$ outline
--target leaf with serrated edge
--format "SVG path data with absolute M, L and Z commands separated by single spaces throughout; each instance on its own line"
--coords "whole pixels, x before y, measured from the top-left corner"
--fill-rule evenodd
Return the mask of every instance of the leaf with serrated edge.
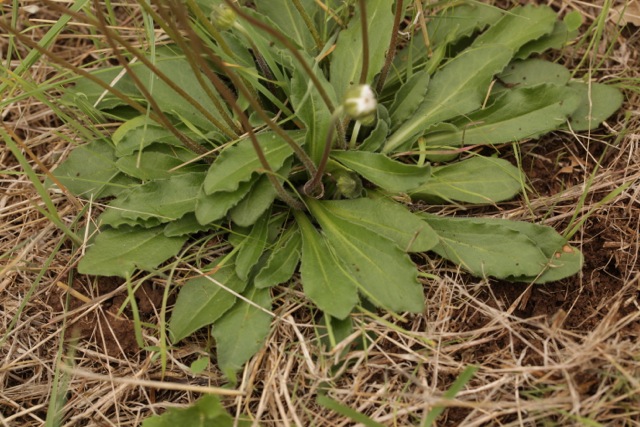
M 228 211 L 239 203 L 248 194 L 258 177 L 256 176 L 250 181 L 240 183 L 237 189 L 232 192 L 218 192 L 211 195 L 206 195 L 202 189 L 199 192 L 196 204 L 195 214 L 197 219 L 200 224 L 206 225 L 224 218 Z
M 211 166 L 204 181 L 204 191 L 208 195 L 218 192 L 232 192 L 237 190 L 241 183 L 249 181 L 254 174 L 262 170 L 262 166 L 250 140 L 244 139 L 235 145 L 223 151 Z M 265 132 L 256 136 L 266 158 L 272 169 L 277 170 L 282 167 L 286 159 L 292 155 L 294 149 L 272 132 Z M 299 143 L 304 133 L 300 132 L 290 132 L 291 137 Z
M 337 99 L 341 101 L 344 97 L 347 90 L 354 85 L 358 84 L 362 68 L 363 56 L 362 30 L 361 25 L 360 12 L 359 9 L 351 19 L 347 29 L 340 32 L 338 38 L 335 49 L 332 54 L 330 68 L 331 82 L 336 92 Z M 366 8 L 369 33 L 369 67 L 365 83 L 372 84 L 373 78 L 380 70 L 384 64 L 386 49 L 389 45 L 394 17 L 392 12 L 391 3 L 387 0 L 367 0 Z
M 163 227 L 148 229 L 108 229 L 101 232 L 90 246 L 78 265 L 78 271 L 82 274 L 128 277 L 137 269 L 148 270 L 154 270 L 158 265 L 179 252 L 187 237 L 166 237 L 163 233 Z
M 504 223 L 493 223 L 479 222 L 472 218 L 448 218 L 425 215 L 425 219 L 440 236 L 440 244 L 432 250 L 440 256 L 462 266 L 476 276 L 485 277 L 507 278 L 513 276 L 535 276 L 543 271 L 549 259 L 543 252 L 538 245 L 525 234 L 515 230 Z
M 287 281 L 291 278 L 300 260 L 301 254 L 301 235 L 298 227 L 292 226 L 283 234 L 270 254 L 265 265 L 259 272 L 254 279 L 254 285 L 258 288 L 264 288 L 278 285 Z
M 269 332 L 271 323 L 271 316 L 259 308 L 270 309 L 272 300 L 269 289 L 258 289 L 251 287 L 242 294 L 245 298 L 254 304 L 250 304 L 243 300 L 238 300 L 234 306 L 215 322 L 212 334 L 216 342 L 216 351 L 219 368 L 232 383 L 236 384 L 236 375 L 244 363 L 250 359 L 262 346 Z
M 444 201 L 450 202 L 454 201 L 481 204 L 494 203 L 510 199 L 522 190 L 522 183 L 521 172 L 507 161 L 502 159 L 478 156 L 448 165 L 433 168 L 432 177 L 428 182 L 408 194 L 413 198 L 437 203 Z
M 346 271 L 341 261 L 334 256 L 327 243 L 326 238 L 316 230 L 304 213 L 294 212 L 302 237 L 302 253 L 300 271 L 303 288 L 306 296 L 318 306 L 322 311 L 340 319 L 346 318 L 358 302 L 357 288 L 355 279 Z
M 359 291 L 371 301 L 378 306 L 394 311 L 422 312 L 424 305 L 424 298 L 422 288 L 417 280 L 417 269 L 406 253 L 400 249 L 390 240 L 364 227 L 345 220 L 335 215 L 321 203 L 315 200 L 307 199 L 307 204 L 311 212 L 321 226 L 328 243 L 337 257 L 357 282 Z
M 330 154 L 333 158 L 359 174 L 366 179 L 382 188 L 394 192 L 405 192 L 415 188 L 427 182 L 431 174 L 431 169 L 429 165 L 421 166 L 407 164 L 392 160 L 385 155 L 380 153 L 376 153 L 355 151 L 341 151 L 335 150 Z
M 402 205 L 381 196 L 374 199 L 364 198 L 349 200 L 323 201 L 318 202 L 326 209 L 336 216 L 357 225 L 363 226 L 372 231 L 393 241 L 402 250 L 406 252 L 421 252 L 431 250 L 438 242 L 438 236 L 421 218 L 413 214 Z
M 389 109 L 389 114 L 392 125 L 392 129 L 396 129 L 400 124 L 410 117 L 424 100 L 427 90 L 430 78 L 429 74 L 424 70 L 415 73 L 405 84 L 403 84 L 395 95 L 394 100 Z
M 237 297 L 224 288 L 220 284 L 236 292 L 240 293 L 246 288 L 247 282 L 239 278 L 235 273 L 235 267 L 233 262 L 227 262 L 222 266 L 210 265 L 204 270 L 206 275 L 189 280 L 181 287 L 171 317 L 169 327 L 173 342 L 176 343 L 201 328 L 212 324 L 234 305 Z

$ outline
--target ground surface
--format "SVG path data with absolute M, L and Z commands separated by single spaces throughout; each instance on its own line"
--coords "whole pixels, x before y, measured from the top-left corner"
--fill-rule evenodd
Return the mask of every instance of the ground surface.
M 572 241 L 586 256 L 582 274 L 556 283 L 531 286 L 475 279 L 428 255 L 415 259 L 438 279 L 425 280 L 426 314 L 406 317 L 403 323 L 390 317 L 357 319 L 360 330 L 343 343 L 347 353 L 326 353 L 316 339 L 313 316 L 295 287 L 277 288 L 276 320 L 265 348 L 247 365 L 238 388 L 244 395 L 222 399 L 231 413 L 247 413 L 265 425 L 353 425 L 350 421 L 316 404 L 317 389 L 326 387 L 333 398 L 385 425 L 417 425 L 430 406 L 446 405 L 438 426 L 499 426 L 578 425 L 640 426 L 640 89 L 640 28 L 630 25 L 622 27 L 609 20 L 603 41 L 582 62 L 586 43 L 557 54 L 561 62 L 585 75 L 589 64 L 600 63 L 592 72 L 595 80 L 616 83 L 627 89 L 623 109 L 590 135 L 559 132 L 519 146 L 530 188 L 528 196 L 493 207 L 467 211 L 451 207 L 435 207 L 454 214 L 479 214 L 544 223 L 562 231 L 583 220 Z M 43 201 L 8 146 L 0 146 L 0 426 L 41 426 L 59 402 L 63 426 L 135 426 L 151 414 L 196 400 L 202 388 L 225 383 L 214 366 L 196 375 L 189 368 L 190 363 L 206 353 L 210 344 L 204 332 L 170 351 L 164 383 L 157 353 L 138 348 L 131 311 L 118 312 L 127 295 L 127 285 L 120 279 L 97 279 L 72 273 L 81 254 L 72 252 L 62 233 L 42 214 Z M 62 124 L 54 102 L 29 94 L 29 82 L 54 81 L 59 70 L 45 61 L 33 67 L 19 91 L 1 94 L 12 101 L 0 113 L 37 174 L 54 167 L 80 139 L 71 126 Z M 146 346 L 153 346 L 164 281 L 148 281 L 136 291 Z M 91 31 L 73 24 L 51 49 L 80 65 L 104 54 L 81 36 Z M 59 14 L 47 7 L 32 11 L 21 9 L 19 20 L 35 41 Z M 587 28 L 602 11 L 602 2 L 544 1 L 563 13 L 578 9 L 586 18 L 584 41 L 594 35 Z M 63 194 L 51 196 L 64 222 L 87 221 L 86 204 L 71 203 Z M 457 377 L 471 363 L 481 368 L 455 400 L 441 397 Z M 7 37 L 0 36 L 1 58 L 7 58 Z M 513 147 L 503 147 L 502 156 L 515 161 Z M 17 67 L 24 52 L 13 52 L 12 68 Z M 630 181 L 631 185 L 618 194 L 608 195 Z M 5 20 L 11 7 L 0 5 Z M 39 2 L 24 1 L 24 6 L 39 6 Z M 371 339 L 361 345 L 365 331 Z

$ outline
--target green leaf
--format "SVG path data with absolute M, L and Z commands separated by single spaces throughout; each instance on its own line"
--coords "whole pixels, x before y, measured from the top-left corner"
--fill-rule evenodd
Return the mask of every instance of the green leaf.
M 201 328 L 212 324 L 234 305 L 236 298 L 228 289 L 240 293 L 246 288 L 247 282 L 239 278 L 235 273 L 235 267 L 233 262 L 228 262 L 221 266 L 215 264 L 208 266 L 205 270 L 205 276 L 195 278 L 188 281 L 181 287 L 171 317 L 169 327 L 173 342 L 176 343 Z
M 199 188 L 204 178 L 204 173 L 195 173 L 179 175 L 170 178 L 148 182 L 130 190 L 125 194 L 111 202 L 101 218 L 103 223 L 109 225 L 116 225 L 112 218 L 124 218 L 136 221 L 145 221 L 155 218 L 161 223 L 169 222 L 180 218 L 187 213 L 195 210 Z
M 561 49 L 574 39 L 578 34 L 578 29 L 582 23 L 582 14 L 577 11 L 573 11 L 566 14 L 562 22 L 557 20 L 551 33 L 529 42 L 520 48 L 515 57 L 521 59 L 526 58 L 534 54 L 542 53 L 549 49 Z
M 328 244 L 336 257 L 357 283 L 358 289 L 365 297 L 378 306 L 394 311 L 422 312 L 424 308 L 424 299 L 422 288 L 417 280 L 417 269 L 405 252 L 397 247 L 392 241 L 365 227 L 347 221 L 335 215 L 317 200 L 307 199 L 307 204 L 311 212 L 321 226 Z M 304 265 L 304 239 L 303 241 L 303 267 Z
M 254 174 L 262 171 L 262 166 L 250 140 L 247 138 L 222 152 L 210 168 L 204 182 L 204 191 L 208 196 L 217 192 L 232 192 L 237 191 L 241 183 L 249 181 Z M 269 164 L 274 171 L 282 167 L 286 159 L 293 155 L 293 150 L 287 143 L 272 132 L 265 132 L 256 136 L 259 143 Z M 291 136 L 298 142 L 304 133 L 292 132 Z
M 406 252 L 421 252 L 431 250 L 438 242 L 438 236 L 421 218 L 413 214 L 402 205 L 379 195 L 376 199 L 364 198 L 350 200 L 318 201 L 322 206 L 334 216 L 370 230 L 392 241 L 402 250 Z
M 499 81 L 509 86 L 514 86 L 518 88 L 534 86 L 541 84 L 553 84 L 561 86 L 566 85 L 569 81 L 571 73 L 567 68 L 559 64 L 536 58 L 533 59 L 517 60 L 508 65 L 502 73 L 498 77 Z
M 358 85 L 363 63 L 362 29 L 359 9 L 351 19 L 347 29 L 340 32 L 338 38 L 335 49 L 331 57 L 330 71 L 331 81 L 338 100 L 343 101 L 346 92 L 352 85 Z M 386 53 L 390 40 L 394 17 L 392 10 L 392 4 L 387 0 L 367 0 L 366 6 L 369 42 L 369 66 L 366 78 L 366 83 L 373 84 L 373 78 L 381 69 L 384 63 Z
M 197 375 L 205 371 L 208 366 L 210 362 L 210 358 L 207 356 L 202 356 L 197 359 L 191 363 L 189 367 L 192 373 L 196 375 Z
M 254 285 L 258 288 L 264 288 L 278 285 L 286 282 L 290 280 L 301 257 L 301 234 L 298 227 L 292 226 L 282 235 L 269 255 L 264 267 L 261 269 L 254 279 Z
M 583 263 L 583 257 L 580 251 L 573 247 L 568 245 L 566 238 L 559 234 L 551 227 L 526 222 L 487 218 L 479 218 L 475 221 L 488 224 L 497 224 L 515 231 L 524 235 L 531 239 L 544 254 L 548 260 L 546 268 L 535 276 L 508 277 L 509 280 L 533 283 L 543 283 L 559 280 L 573 275 L 577 273 L 581 270 Z
M 242 280 L 247 280 L 251 271 L 257 263 L 264 251 L 267 242 L 269 226 L 270 212 L 263 214 L 260 218 L 252 227 L 250 232 L 240 246 L 236 262 L 236 273 Z
M 170 131 L 154 121 L 145 116 L 137 116 L 122 124 L 113 134 L 112 139 L 115 146 L 116 156 L 121 157 L 131 155 L 138 151 L 142 150 L 152 144 L 157 143 L 178 147 L 182 147 L 182 142 Z
M 337 259 L 331 250 L 325 237 L 318 232 L 303 213 L 295 212 L 296 220 L 301 232 L 302 242 L 302 253 L 300 271 L 301 279 L 305 295 L 319 308 L 326 313 L 339 319 L 343 319 L 347 317 L 358 302 L 357 286 L 353 277 L 345 269 L 341 261 Z
M 276 197 L 277 193 L 271 182 L 267 176 L 263 174 L 251 188 L 247 195 L 235 206 L 229 212 L 231 220 L 236 224 L 243 227 L 253 225 L 260 217 L 273 203 Z M 284 178 L 288 176 L 291 169 L 291 159 L 289 159 L 281 169 L 276 172 L 279 182 L 283 182 Z
M 234 306 L 215 322 L 212 334 L 216 341 L 216 349 L 218 366 L 227 378 L 234 384 L 236 383 L 236 375 L 244 363 L 250 359 L 262 346 L 269 332 L 271 323 L 271 316 L 259 308 L 270 309 L 272 300 L 269 289 L 258 289 L 251 287 L 242 294 L 245 298 L 254 304 L 250 304 L 243 300 L 238 300 Z
M 458 116 L 466 114 L 479 108 L 482 104 L 493 75 L 501 71 L 510 61 L 512 54 L 510 50 L 501 45 L 489 45 L 466 50 L 441 68 L 430 81 L 426 97 L 415 113 L 392 134 L 383 148 L 383 152 L 390 152 L 408 142 L 434 124 Z
M 332 124 L 332 114 L 315 87 L 304 72 L 297 69 L 294 74 L 291 80 L 291 102 L 299 119 L 305 124 L 307 131 L 305 138 L 305 144 L 307 152 L 316 165 L 321 159 L 328 133 Z M 334 89 L 327 81 L 323 74 L 318 70 L 317 76 L 328 96 L 335 106 L 337 103 Z M 317 68 L 318 64 L 311 64 Z M 289 4 L 292 0 L 286 0 Z
M 549 257 L 542 251 L 540 246 L 526 235 L 508 224 L 507 220 L 489 222 L 472 218 L 447 218 L 425 215 L 425 219 L 440 236 L 440 244 L 434 248 L 435 252 L 442 257 L 460 265 L 473 274 L 480 277 L 494 277 L 504 279 L 521 276 L 536 276 L 544 270 L 549 261 Z
M 186 164 L 197 156 L 194 153 L 183 148 L 164 145 L 155 145 L 155 144 L 142 152 L 122 157 L 116 161 L 116 166 L 123 172 L 128 175 L 144 181 L 148 181 L 158 179 L 166 179 L 176 175 L 196 172 L 206 172 L 206 166 L 200 163 L 196 163 Z
M 201 189 L 198 194 L 195 211 L 196 217 L 199 223 L 204 225 L 209 224 L 224 218 L 227 212 L 243 200 L 248 194 L 258 178 L 256 177 L 250 181 L 242 182 L 235 191 L 229 192 L 218 192 L 208 195 Z
M 366 427 L 384 427 L 384 425 L 376 422 L 367 416 L 322 394 L 319 394 L 316 399 L 317 403 L 322 406 L 337 413 L 342 416 L 347 418 Z
M 139 62 L 131 65 L 132 70 L 151 93 L 158 104 L 163 107 L 163 112 L 185 121 L 205 130 L 215 130 L 213 124 L 188 100 L 181 96 L 142 63 Z M 155 66 L 165 75 L 218 120 L 222 120 L 219 112 L 207 93 L 200 85 L 196 76 L 189 63 L 184 57 L 168 48 L 161 48 L 156 51 Z M 114 79 L 122 72 L 123 66 L 97 71 L 95 75 L 130 97 L 140 102 L 146 103 L 141 93 L 127 73 L 113 84 Z M 94 104 L 105 92 L 103 88 L 88 80 L 80 80 L 73 89 L 73 93 L 86 95 L 89 103 Z M 99 109 L 109 109 L 126 104 L 108 92 L 98 105 Z M 203 76 L 204 81 L 212 93 L 217 95 L 217 91 L 207 77 Z M 218 101 L 228 113 L 222 98 L 218 96 Z
M 439 132 L 433 135 L 426 134 L 425 137 L 429 144 L 440 146 L 473 145 L 495 145 L 527 138 L 536 138 L 543 134 L 559 128 L 566 122 L 567 117 L 575 111 L 580 102 L 578 92 L 569 86 L 545 85 L 506 90 L 490 107 L 470 114 L 454 122 L 458 129 L 454 132 Z
M 402 163 L 395 161 L 380 153 L 374 153 L 362 151 L 341 151 L 335 150 L 331 153 L 331 157 L 353 170 L 368 180 L 382 188 L 394 192 L 405 192 L 415 188 L 427 182 L 431 174 L 431 169 L 429 165 L 424 166 L 420 166 Z
M 201 427 L 248 427 L 252 425 L 251 420 L 236 420 L 230 415 L 229 415 L 221 404 L 218 397 L 214 395 L 208 394 L 201 397 L 194 405 L 184 408 L 169 408 L 164 414 L 152 416 L 146 419 L 142 423 L 142 427 L 173 427 L 178 426 Z
M 424 200 L 434 203 L 439 203 L 443 201 L 450 202 L 454 201 L 478 204 L 496 203 L 500 201 L 509 200 L 521 191 L 523 187 L 521 172 L 507 161 L 502 159 L 478 156 L 445 166 L 434 167 L 432 177 L 428 182 L 409 193 L 412 198 Z
M 404 84 L 400 88 L 395 95 L 394 100 L 389 109 L 389 114 L 391 121 L 392 129 L 395 129 L 413 114 L 424 100 L 430 79 L 430 77 L 425 69 L 416 73 Z
M 376 125 L 369 135 L 363 140 L 358 149 L 362 151 L 378 151 L 384 143 L 389 132 L 389 118 L 388 113 L 383 105 L 378 104 Z
M 605 120 L 618 110 L 621 106 L 624 98 L 621 92 L 613 86 L 595 83 L 588 84 L 579 82 L 571 82 L 569 86 L 579 91 L 581 99 L 579 108 L 573 113 L 569 119 L 571 129 L 576 132 L 583 131 L 592 130 L 598 127 Z
M 128 277 L 137 269 L 152 271 L 161 263 L 178 253 L 187 239 L 182 237 L 166 237 L 163 233 L 163 227 L 149 229 L 106 229 L 97 236 L 78 265 L 78 272 L 82 274 Z
M 554 27 L 557 17 L 556 13 L 549 6 L 542 6 L 528 5 L 526 6 L 513 8 L 504 14 L 502 18 L 474 40 L 471 48 L 489 45 L 503 45 L 503 48 L 509 50 L 513 53 L 517 52 L 521 47 L 532 40 L 536 40 L 545 35 L 551 33 Z
M 54 170 L 53 174 L 73 195 L 94 199 L 111 195 L 123 190 L 125 186 L 118 188 L 114 181 L 120 173 L 115 164 L 115 157 L 112 145 L 106 141 L 97 140 L 75 148 L 64 162 Z M 54 182 L 47 180 L 47 186 L 51 186 Z
M 167 224 L 164 229 L 165 236 L 170 237 L 176 237 L 183 236 L 210 230 L 216 227 L 214 223 L 209 223 L 202 225 L 198 222 L 195 213 L 187 213 L 181 218 Z
M 463 4 L 444 8 L 426 23 L 429 37 L 429 46 L 419 37 L 414 37 L 409 41 L 408 46 L 398 52 L 394 61 L 394 68 L 399 72 L 390 75 L 387 81 L 389 86 L 394 84 L 396 75 L 400 75 L 413 64 L 421 65 L 428 61 L 429 55 L 428 49 L 437 50 L 444 48 L 447 44 L 455 42 L 464 37 L 470 36 L 475 32 L 484 28 L 488 25 L 493 24 L 501 18 L 502 12 L 499 8 L 476 2 L 469 4 Z M 409 77 L 412 73 L 406 72 Z
M 277 25 L 281 32 L 286 34 L 292 39 L 301 47 L 308 52 L 312 52 L 316 46 L 310 32 L 302 17 L 291 0 L 271 0 L 268 2 L 256 2 L 256 9 L 263 15 L 271 19 Z M 302 0 L 301 3 L 305 11 L 312 17 L 320 10 L 317 4 L 312 0 Z

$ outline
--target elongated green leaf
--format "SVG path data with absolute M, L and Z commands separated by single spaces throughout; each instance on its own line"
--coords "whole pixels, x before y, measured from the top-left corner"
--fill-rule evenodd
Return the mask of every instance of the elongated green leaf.
M 137 116 L 121 125 L 113 134 L 112 139 L 115 146 L 115 152 L 118 157 L 128 156 L 155 143 L 160 143 L 181 148 L 182 143 L 174 134 L 154 121 L 144 116 Z M 186 133 L 187 129 L 180 129 Z
M 173 147 L 166 145 L 157 145 L 155 144 L 142 152 L 122 157 L 116 161 L 116 167 L 129 176 L 145 181 L 160 179 L 167 179 L 173 176 L 195 172 L 206 172 L 206 166 L 199 163 L 186 164 L 197 156 L 192 152 L 181 147 Z
M 250 181 L 242 182 L 235 191 L 229 192 L 217 192 L 207 196 L 203 190 L 200 191 L 197 198 L 195 212 L 197 220 L 201 224 L 206 225 L 224 218 L 227 212 L 243 200 L 249 192 L 257 180 L 257 177 Z
M 277 25 L 281 32 L 285 33 L 297 43 L 300 47 L 309 52 L 313 51 L 315 46 L 313 38 L 310 31 L 299 12 L 296 8 L 291 0 L 271 0 L 267 2 L 256 2 L 256 9 L 263 15 L 271 19 Z M 301 5 L 309 16 L 312 17 L 320 10 L 317 4 L 312 0 L 301 0 Z
M 573 11 L 566 14 L 562 21 L 556 21 L 552 32 L 536 40 L 531 41 L 521 47 L 516 55 L 516 58 L 524 59 L 536 53 L 541 53 L 549 49 L 559 49 L 563 47 L 573 40 L 578 34 L 578 29 L 583 22 L 582 14 L 578 11 Z
M 234 146 L 222 152 L 210 168 L 204 183 L 204 191 L 208 195 L 218 192 L 232 192 L 237 190 L 241 183 L 249 181 L 254 174 L 262 170 L 262 166 L 250 140 L 244 139 Z M 282 167 L 286 159 L 293 154 L 293 150 L 288 144 L 273 133 L 268 132 L 257 135 L 258 141 L 271 168 L 277 170 Z M 298 142 L 304 133 L 295 132 L 291 136 Z
M 78 265 L 78 271 L 82 274 L 128 277 L 137 269 L 148 270 L 154 270 L 158 265 L 179 252 L 187 237 L 166 237 L 163 233 L 163 227 L 149 229 L 140 229 L 136 228 L 123 230 L 108 229 L 101 232 L 90 246 Z
M 201 328 L 212 324 L 234 305 L 237 297 L 220 285 L 240 294 L 245 288 L 248 282 L 239 278 L 235 273 L 235 267 L 233 262 L 229 262 L 220 267 L 214 265 L 208 266 L 205 270 L 206 275 L 189 280 L 181 288 L 172 313 L 169 327 L 173 342 L 176 343 Z
M 588 84 L 579 82 L 571 82 L 570 86 L 580 92 L 581 99 L 579 108 L 573 113 L 569 119 L 572 131 L 585 131 L 595 129 L 605 120 L 620 108 L 624 99 L 623 95 L 618 89 L 613 86 L 595 83 Z
M 377 111 L 377 119 L 375 127 L 368 136 L 364 139 L 359 147 L 359 150 L 364 151 L 378 151 L 383 145 L 389 132 L 389 120 L 388 113 L 384 107 L 379 104 Z
M 406 253 L 400 249 L 390 240 L 367 228 L 345 220 L 335 215 L 320 202 L 308 199 L 307 203 L 310 210 L 321 226 L 328 244 L 344 267 L 357 282 L 358 289 L 365 297 L 378 306 L 394 311 L 422 312 L 424 305 L 424 299 L 422 288 L 417 280 L 417 269 Z
M 412 117 L 406 121 L 392 134 L 383 148 L 383 152 L 390 152 L 408 142 L 434 124 L 476 110 L 481 106 L 493 75 L 501 71 L 510 61 L 512 54 L 510 50 L 501 45 L 488 45 L 480 47 L 469 49 L 457 56 L 436 73 L 429 84 L 427 95 Z
M 152 181 L 132 189 L 123 197 L 116 199 L 110 203 L 102 218 L 103 223 L 110 225 L 115 225 L 106 219 L 112 217 L 114 213 L 126 219 L 147 221 L 152 218 L 157 218 L 160 224 L 178 219 L 188 212 L 193 212 L 196 207 L 198 192 L 204 178 L 204 173 L 196 173 L 179 175 L 166 179 Z
M 240 300 L 215 323 L 212 334 L 216 341 L 216 349 L 218 365 L 226 377 L 234 384 L 236 383 L 236 375 L 244 363 L 250 359 L 262 346 L 270 330 L 271 316 L 259 308 L 270 309 L 272 300 L 269 289 L 257 289 L 250 286 L 242 295 L 256 305 Z
M 401 163 L 393 160 L 383 154 L 360 151 L 336 151 L 331 152 L 332 157 L 344 165 L 360 174 L 363 177 L 382 188 L 396 192 L 405 192 L 415 188 L 427 182 L 431 174 L 431 169 L 429 165 L 420 167 L 420 166 Z
M 395 129 L 413 114 L 424 100 L 430 79 L 429 75 L 425 69 L 416 73 L 404 84 L 400 88 L 396 94 L 393 102 L 389 109 L 389 114 L 391 121 L 392 129 Z
M 510 63 L 498 77 L 499 81 L 508 85 L 518 88 L 540 85 L 541 84 L 553 84 L 563 86 L 567 84 L 570 78 L 571 73 L 567 68 L 559 64 L 536 58 L 533 59 L 519 60 Z
M 297 116 L 302 120 L 306 127 L 307 131 L 305 138 L 305 143 L 307 151 L 314 162 L 318 164 L 322 156 L 328 133 L 330 129 L 332 120 L 332 114 L 328 107 L 323 100 L 316 88 L 310 81 L 308 77 L 302 70 L 296 69 L 293 77 L 291 80 L 291 102 L 295 109 Z M 334 105 L 338 104 L 337 103 L 334 89 L 328 82 L 322 73 L 318 72 L 317 76 L 327 94 Z M 289 2 L 292 0 L 285 0 Z
M 306 296 L 324 312 L 339 319 L 346 318 L 358 302 L 357 286 L 355 280 L 333 253 L 327 243 L 326 238 L 315 229 L 305 214 L 295 212 L 296 220 L 301 232 L 302 242 L 302 253 L 300 271 L 303 287 Z
M 504 279 L 516 276 L 536 276 L 544 270 L 549 260 L 538 245 L 525 234 L 515 230 L 504 221 L 491 223 L 478 221 L 473 218 L 451 218 L 437 217 L 429 215 L 424 218 L 440 237 L 440 243 L 433 250 L 442 257 L 460 265 L 476 276 L 485 277 L 489 276 Z
M 415 215 L 400 204 L 385 198 L 383 195 L 374 199 L 364 198 L 349 200 L 323 201 L 318 202 L 325 209 L 335 216 L 357 225 L 362 226 L 392 241 L 402 250 L 406 252 L 421 252 L 431 250 L 438 242 L 438 236 L 421 218 Z
M 413 37 L 408 46 L 398 52 L 394 61 L 394 67 L 400 73 L 390 75 L 388 81 L 389 85 L 395 83 L 395 76 L 399 75 L 413 63 L 420 65 L 427 61 L 429 49 L 437 50 L 464 37 L 470 36 L 476 31 L 494 23 L 500 19 L 503 12 L 499 8 L 477 2 L 473 2 L 444 8 L 427 22 L 427 29 L 429 37 L 429 46 L 419 37 Z
M 127 187 L 119 188 L 113 185 L 115 179 L 120 173 L 115 164 L 116 159 L 111 144 L 106 141 L 95 141 L 75 148 L 64 162 L 54 170 L 54 176 L 74 195 L 95 199 L 115 194 Z M 52 186 L 52 182 L 48 180 L 45 185 Z
M 570 246 L 565 238 L 550 227 L 526 222 L 489 218 L 475 218 L 474 222 L 493 225 L 497 224 L 527 236 L 544 254 L 547 258 L 548 262 L 544 270 L 535 276 L 517 276 L 509 277 L 508 280 L 533 283 L 544 283 L 559 280 L 573 275 L 577 273 L 581 270 L 583 262 L 583 257 L 581 253 L 577 248 Z
M 494 145 L 529 138 L 536 138 L 543 134 L 559 128 L 566 122 L 567 117 L 575 111 L 579 104 L 580 98 L 576 90 L 570 87 L 545 84 L 506 91 L 489 107 L 471 114 L 453 123 L 459 128 L 453 132 L 439 132 L 433 135 L 426 134 L 425 137 L 430 144 L 441 146 L 472 145 Z
M 319 394 L 316 400 L 318 404 L 339 414 L 344 417 L 360 424 L 366 427 L 384 427 L 384 425 L 377 422 L 365 415 L 325 395 Z
M 350 21 L 347 29 L 340 32 L 336 46 L 332 56 L 330 69 L 331 81 L 336 93 L 337 99 L 342 101 L 347 90 L 352 86 L 358 85 L 363 63 L 363 54 L 362 31 L 360 11 L 357 11 Z M 365 82 L 372 85 L 374 76 L 379 72 L 384 63 L 386 51 L 389 44 L 393 22 L 392 4 L 387 0 L 367 0 L 366 4 L 369 41 L 369 67 Z
M 188 213 L 179 219 L 169 223 L 165 226 L 164 233 L 167 237 L 176 237 L 188 235 L 209 230 L 215 228 L 215 224 L 209 223 L 205 225 L 200 224 L 197 220 L 195 213 Z
M 242 280 L 247 280 L 251 271 L 260 258 L 266 246 L 268 235 L 268 227 L 270 214 L 267 212 L 261 216 L 259 220 L 253 225 L 250 232 L 244 240 L 240 247 L 236 262 L 236 273 Z
M 527 5 L 527 6 L 513 8 L 504 14 L 502 18 L 474 40 L 472 47 L 500 44 L 514 53 L 518 51 L 521 47 L 532 40 L 536 40 L 543 36 L 552 32 L 557 18 L 556 14 L 550 7 L 546 6 Z
M 264 267 L 259 272 L 254 279 L 254 285 L 258 288 L 264 288 L 278 285 L 290 280 L 301 257 L 301 243 L 302 245 L 301 234 L 298 227 L 293 226 L 288 229 L 278 241 L 269 256 Z
M 426 183 L 409 193 L 411 197 L 435 203 L 455 201 L 478 204 L 494 203 L 510 199 L 520 192 L 523 188 L 521 172 L 507 161 L 502 159 L 479 156 L 448 165 L 433 168 L 432 178 Z
M 261 175 L 246 196 L 235 206 L 229 212 L 231 220 L 236 224 L 243 227 L 253 225 L 260 217 L 272 204 L 276 197 L 277 193 L 270 180 L 266 175 Z M 290 158 L 281 169 L 276 172 L 279 182 L 283 182 L 284 178 L 288 176 L 291 168 Z
M 141 62 L 130 65 L 132 70 L 151 93 L 158 104 L 162 106 L 165 113 L 193 124 L 204 130 L 215 130 L 213 124 L 188 100 L 182 97 Z M 187 60 L 169 48 L 158 48 L 155 64 L 158 69 L 206 110 L 221 121 L 221 115 L 207 93 L 200 85 Z M 108 93 L 103 97 L 104 89 L 98 85 L 88 80 L 80 80 L 73 89 L 72 94 L 83 94 L 92 105 L 102 97 L 101 101 L 98 105 L 99 109 L 110 109 L 124 104 L 123 101 Z M 146 102 L 129 75 L 125 73 L 113 86 L 130 97 L 141 102 Z M 95 75 L 110 84 L 122 72 L 123 66 L 97 71 Z M 205 76 L 203 79 L 213 94 L 218 94 L 213 85 Z M 224 109 L 228 111 L 222 98 L 218 98 Z

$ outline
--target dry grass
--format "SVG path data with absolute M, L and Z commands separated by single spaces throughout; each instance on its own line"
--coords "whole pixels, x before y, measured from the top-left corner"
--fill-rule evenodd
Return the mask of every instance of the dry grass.
M 586 262 L 583 274 L 560 283 L 531 287 L 474 279 L 427 255 L 420 259 L 424 271 L 440 278 L 424 280 L 427 312 L 400 320 L 389 317 L 358 316 L 356 331 L 331 354 L 320 344 L 313 314 L 295 288 L 279 288 L 272 331 L 263 350 L 246 366 L 238 388 L 242 395 L 214 388 L 225 382 L 215 367 L 195 376 L 188 365 L 206 353 L 209 343 L 205 334 L 194 336 L 179 348 L 171 349 L 164 381 L 157 353 L 137 348 L 131 321 L 116 312 L 127 292 L 125 282 L 73 275 L 73 268 L 80 254 L 72 252 L 64 234 L 41 213 L 45 202 L 6 145 L 0 145 L 0 424 L 6 426 L 40 426 L 61 404 L 61 426 L 135 426 L 148 416 L 195 400 L 203 391 L 227 394 L 222 400 L 232 413 L 246 413 L 264 425 L 345 426 L 354 423 L 316 404 L 316 394 L 323 388 L 331 397 L 385 425 L 417 425 L 430 407 L 446 406 L 438 426 L 560 426 L 581 425 L 640 426 L 640 97 L 640 30 L 632 25 L 622 30 L 609 21 L 602 43 L 596 46 L 578 74 L 587 73 L 589 64 L 603 63 L 593 73 L 598 80 L 624 83 L 628 88 L 624 109 L 593 135 L 556 134 L 521 146 L 525 168 L 534 190 L 529 199 L 507 202 L 491 213 L 495 216 L 541 221 L 562 230 L 568 226 L 582 196 L 585 201 L 576 218 L 585 220 L 572 240 L 584 250 Z M 0 111 L 5 129 L 10 131 L 37 174 L 54 167 L 81 138 L 72 126 L 61 124 L 55 102 L 56 91 L 45 93 L 45 99 L 29 93 L 28 83 L 56 82 L 62 72 L 53 64 L 43 59 L 22 76 L 26 82 L 2 96 L 13 100 Z M 90 29 L 72 24 L 52 49 L 78 65 L 106 57 L 99 37 L 89 38 Z M 50 193 L 62 221 L 68 226 L 77 220 L 83 225 L 89 216 L 85 202 Z M 36 41 L 59 14 L 43 7 L 31 16 L 23 8 L 19 20 Z M 599 17 L 602 1 L 544 0 L 561 11 L 579 10 L 590 24 Z M 471 363 L 481 368 L 455 400 L 441 397 L 459 374 Z M 154 292 L 166 285 L 161 279 L 143 288 L 150 303 L 140 309 L 150 326 L 158 323 Z M 576 66 L 585 53 L 585 44 L 561 52 L 561 62 Z M 603 205 L 600 200 L 629 181 L 634 183 Z M 149 346 L 157 344 L 156 331 L 149 327 L 143 336 Z M 23 47 L 11 57 L 13 70 L 29 50 Z M 134 28 L 135 13 L 122 15 L 122 27 Z M 7 55 L 8 38 L 0 35 L 0 53 Z M 0 5 L 5 20 L 9 17 L 10 5 Z M 40 2 L 24 1 L 22 6 L 38 6 Z M 139 34 L 131 29 L 130 38 L 137 41 Z

